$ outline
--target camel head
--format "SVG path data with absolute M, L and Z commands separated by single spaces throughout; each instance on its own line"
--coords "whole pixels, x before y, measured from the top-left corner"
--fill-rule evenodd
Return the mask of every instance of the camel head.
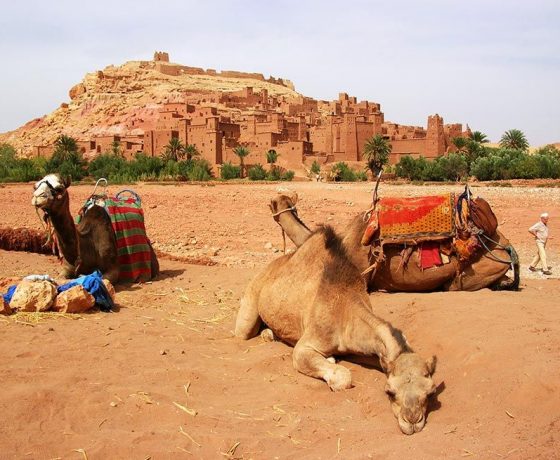
M 272 199 L 269 206 L 275 220 L 278 220 L 277 217 L 280 213 L 288 211 L 294 211 L 295 207 L 298 200 L 298 196 L 296 192 L 293 192 L 290 196 L 279 192 L 278 196 Z
M 436 387 L 432 379 L 436 364 L 436 356 L 426 361 L 415 353 L 401 353 L 396 360 L 388 365 L 387 372 L 387 381 L 385 390 L 391 401 L 392 408 L 401 430 L 405 434 L 409 435 L 422 430 L 425 424 L 429 396 L 435 393 Z
M 49 174 L 34 184 L 34 191 L 32 199 L 32 205 L 45 211 L 52 211 L 61 207 L 67 199 L 67 189 L 70 185 L 70 179 L 63 179 L 60 174 Z

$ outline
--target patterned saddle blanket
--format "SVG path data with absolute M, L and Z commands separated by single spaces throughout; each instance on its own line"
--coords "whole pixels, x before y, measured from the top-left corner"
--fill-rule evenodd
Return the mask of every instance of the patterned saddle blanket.
M 151 279 L 152 269 L 151 248 L 144 224 L 144 215 L 141 205 L 141 199 L 136 193 L 130 190 L 123 190 L 114 197 L 98 196 L 92 196 L 86 202 L 82 210 L 86 210 L 95 204 L 104 207 L 110 218 L 117 243 L 119 269 L 119 282 L 144 282 Z
M 380 199 L 375 210 L 372 211 L 361 243 L 368 246 L 374 238 L 380 240 L 385 244 L 417 243 L 423 241 L 432 241 L 452 238 L 455 234 L 455 219 L 454 212 L 455 198 L 453 193 L 440 195 L 411 198 L 396 198 L 390 197 Z

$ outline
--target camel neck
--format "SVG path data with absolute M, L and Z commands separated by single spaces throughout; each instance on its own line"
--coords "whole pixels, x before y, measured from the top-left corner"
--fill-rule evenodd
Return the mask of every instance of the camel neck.
M 58 210 L 50 213 L 50 217 L 57 239 L 60 250 L 65 260 L 70 264 L 75 265 L 78 255 L 78 240 L 76 227 L 71 215 L 67 199 Z
M 298 248 L 309 238 L 309 236 L 313 233 L 291 212 L 283 212 L 277 216 L 277 221 L 287 235 Z
M 352 321 L 352 327 L 347 329 L 352 332 L 352 336 L 347 338 L 349 342 L 354 344 L 359 343 L 360 347 L 359 354 L 366 356 L 378 356 L 382 367 L 385 371 L 389 364 L 394 362 L 400 354 L 410 350 L 405 340 L 400 331 L 392 327 L 391 324 L 378 317 L 371 312 L 371 306 L 369 305 L 359 310 L 361 312 L 355 316 Z

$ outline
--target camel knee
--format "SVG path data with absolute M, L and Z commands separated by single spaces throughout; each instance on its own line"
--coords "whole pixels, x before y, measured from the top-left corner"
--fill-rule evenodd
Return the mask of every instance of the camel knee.
M 256 306 L 246 296 L 241 299 L 240 306 L 236 320 L 235 331 L 235 336 L 242 339 L 247 340 L 256 336 L 261 325 L 261 321 Z
M 346 368 L 340 365 L 335 365 L 325 373 L 324 379 L 332 391 L 338 391 L 351 388 L 352 386 L 352 381 L 351 372 Z
M 342 366 L 333 363 L 333 357 L 326 358 L 313 348 L 299 342 L 294 349 L 293 358 L 294 368 L 300 372 L 307 375 L 324 380 L 328 385 L 332 391 L 337 391 L 353 387 L 352 384 L 351 372 Z

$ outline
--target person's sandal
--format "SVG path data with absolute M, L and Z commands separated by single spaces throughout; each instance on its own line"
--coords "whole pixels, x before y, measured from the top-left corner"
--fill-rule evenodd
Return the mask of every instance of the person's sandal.
M 549 270 L 543 270 L 542 274 L 543 273 L 545 275 L 552 275 L 552 272 Z
M 538 270 L 534 267 L 532 266 L 530 266 L 528 267 L 530 271 L 535 272 Z

